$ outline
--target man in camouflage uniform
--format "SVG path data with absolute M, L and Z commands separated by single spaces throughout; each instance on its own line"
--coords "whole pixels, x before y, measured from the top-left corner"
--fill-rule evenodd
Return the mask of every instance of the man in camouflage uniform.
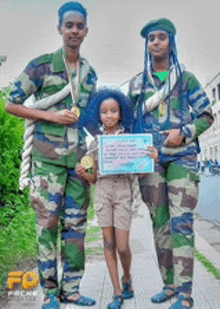
M 192 308 L 193 302 L 191 296 L 192 288 L 194 245 L 193 217 L 198 198 L 198 189 L 199 177 L 196 172 L 196 162 L 199 149 L 198 136 L 211 126 L 213 119 L 208 99 L 194 75 L 183 68 L 178 62 L 174 37 L 176 32 L 175 26 L 168 19 L 158 19 L 150 22 L 142 29 L 141 34 L 146 40 L 145 65 L 144 72 L 133 78 L 130 83 L 129 95 L 135 107 L 137 120 L 134 131 L 138 133 L 149 133 L 153 134 L 154 145 L 158 148 L 159 156 L 159 161 L 155 168 L 155 173 L 149 174 L 140 179 L 140 186 L 143 198 L 149 209 L 153 224 L 153 228 L 156 251 L 160 270 L 164 284 L 163 290 L 151 298 L 152 302 L 159 303 L 166 301 L 177 294 L 178 299 L 170 308 L 175 309 Z M 162 95 L 156 97 L 160 90 Z M 157 99 L 152 100 L 153 96 Z
M 84 7 L 76 2 L 70 2 L 61 6 L 58 13 L 59 17 L 58 30 L 63 39 L 64 47 L 53 53 L 41 56 L 31 61 L 15 82 L 7 107 L 8 112 L 23 118 L 36 120 L 36 124 L 32 157 L 32 178 L 31 201 L 37 214 L 37 221 L 36 226 L 39 248 L 39 257 L 38 262 L 40 279 L 45 295 L 45 303 L 43 308 L 47 309 L 54 308 L 52 304 L 60 307 L 56 297 L 60 294 L 63 301 L 68 302 L 73 302 L 78 305 L 95 305 L 95 300 L 79 294 L 79 286 L 83 273 L 85 260 L 84 251 L 84 244 L 87 215 L 87 209 L 89 200 L 88 191 L 88 183 L 77 175 L 75 169 L 77 163 L 86 151 L 85 136 L 78 127 L 78 117 L 71 109 L 77 107 L 81 118 L 90 96 L 96 87 L 97 75 L 86 59 L 80 57 L 79 52 L 81 44 L 86 35 L 88 30 L 86 22 L 87 18 L 87 13 Z M 33 93 L 37 99 L 46 98 L 64 88 L 70 82 L 71 93 L 65 98 L 45 111 L 28 108 L 22 105 L 27 98 Z M 59 219 L 62 227 L 61 234 L 62 243 L 61 256 L 63 271 L 60 287 L 57 276 L 57 247 L 58 225 Z

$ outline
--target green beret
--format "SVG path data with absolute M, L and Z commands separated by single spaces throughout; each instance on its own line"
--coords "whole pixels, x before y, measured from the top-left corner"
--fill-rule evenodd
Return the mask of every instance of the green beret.
M 171 34 L 175 35 L 176 33 L 176 29 L 173 23 L 169 20 L 165 18 L 161 18 L 156 20 L 151 20 L 150 22 L 145 25 L 141 31 L 141 36 L 145 38 L 147 38 L 148 34 L 153 31 L 159 30 L 163 30 Z

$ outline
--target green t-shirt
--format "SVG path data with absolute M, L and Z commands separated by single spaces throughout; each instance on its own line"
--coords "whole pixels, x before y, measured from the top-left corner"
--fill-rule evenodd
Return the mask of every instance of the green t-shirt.
M 159 78 L 161 82 L 164 82 L 169 74 L 169 70 L 162 72 L 154 72 L 154 76 L 155 75 Z

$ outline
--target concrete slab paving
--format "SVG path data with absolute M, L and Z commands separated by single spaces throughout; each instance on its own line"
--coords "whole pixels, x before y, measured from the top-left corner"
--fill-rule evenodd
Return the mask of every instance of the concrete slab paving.
M 215 250 L 219 252 L 219 257 L 220 255 L 220 223 L 218 220 L 212 219 L 205 219 L 198 214 L 196 214 L 195 227 L 199 235 L 207 241 Z

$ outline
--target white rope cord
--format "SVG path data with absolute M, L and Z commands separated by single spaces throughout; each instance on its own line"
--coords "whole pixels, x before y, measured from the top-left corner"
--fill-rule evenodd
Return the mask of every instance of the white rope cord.
M 31 166 L 31 155 L 33 148 L 34 135 L 35 127 L 36 120 L 27 120 L 25 124 L 24 144 L 23 148 L 22 159 L 21 169 L 19 182 L 19 186 L 20 190 L 23 190 L 30 185 L 31 181 L 30 180 L 29 174 Z M 46 98 L 34 102 L 34 104 L 30 107 L 39 110 L 46 110 L 53 105 L 57 103 L 69 95 L 70 91 L 69 84 L 68 84 L 60 91 Z
M 167 79 L 163 87 L 164 88 L 162 88 L 149 98 L 147 99 L 143 105 L 143 111 L 142 109 L 143 114 L 150 112 L 156 108 L 162 102 L 168 97 L 169 93 L 169 83 L 168 79 Z M 177 82 L 177 76 L 176 71 L 174 67 L 172 67 L 170 74 L 170 79 L 171 83 L 170 86 L 170 90 L 174 90 L 173 89 Z

